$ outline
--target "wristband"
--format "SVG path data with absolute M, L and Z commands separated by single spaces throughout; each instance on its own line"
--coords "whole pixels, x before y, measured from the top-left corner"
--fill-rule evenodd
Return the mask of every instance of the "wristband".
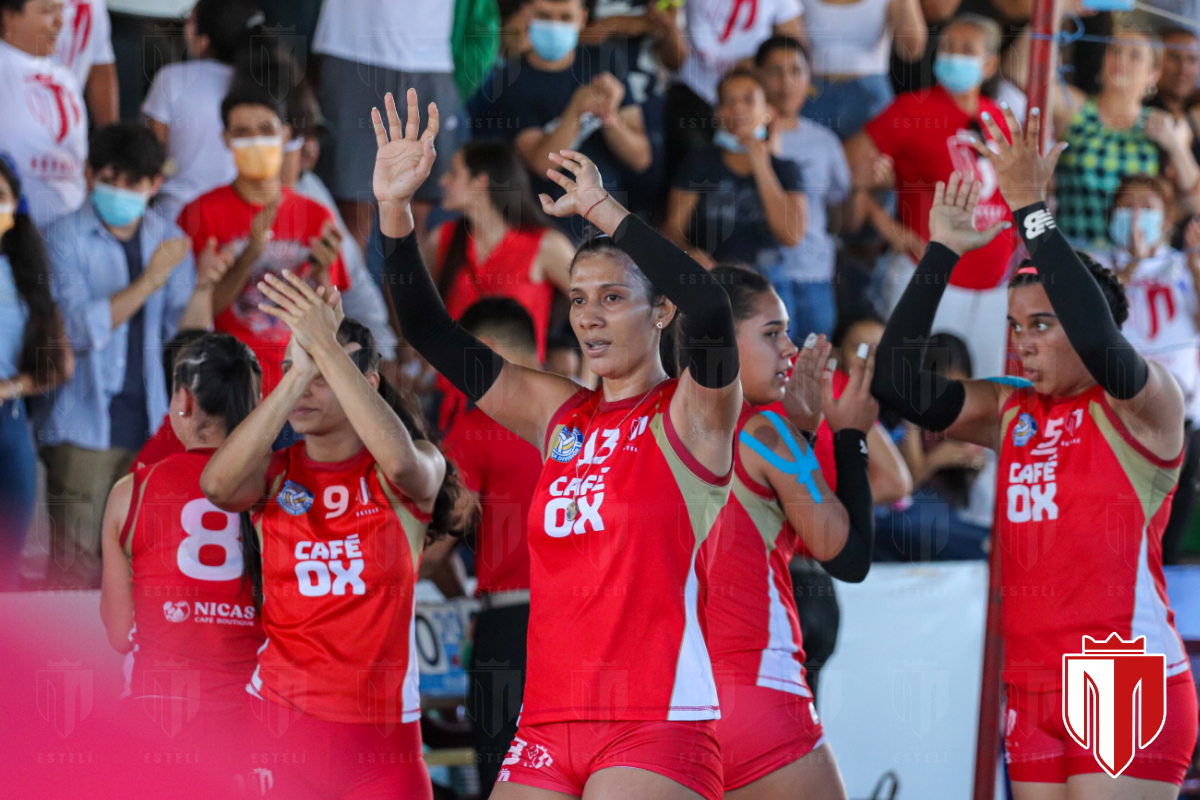
M 583 215 L 585 221 L 592 210 L 611 196 L 607 191 L 605 196 L 592 205 Z

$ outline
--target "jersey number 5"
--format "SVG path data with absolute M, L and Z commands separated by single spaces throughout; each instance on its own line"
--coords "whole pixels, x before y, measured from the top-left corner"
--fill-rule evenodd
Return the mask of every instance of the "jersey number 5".
M 196 580 L 213 581 L 226 581 L 241 578 L 243 571 L 243 561 L 240 537 L 239 515 L 220 510 L 206 499 L 198 498 L 190 501 L 184 506 L 181 517 L 181 525 L 185 535 L 177 551 L 177 565 L 183 574 Z

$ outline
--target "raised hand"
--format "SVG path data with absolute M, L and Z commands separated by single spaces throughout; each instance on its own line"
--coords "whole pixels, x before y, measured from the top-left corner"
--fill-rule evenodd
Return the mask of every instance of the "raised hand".
M 188 237 L 184 236 L 164 240 L 158 246 L 150 257 L 145 273 L 156 289 L 160 289 L 164 286 L 171 274 L 185 259 L 191 248 L 191 241 Z
M 310 260 L 320 271 L 328 270 L 340 253 L 340 247 L 343 237 L 336 223 L 331 218 L 323 223 L 320 234 L 310 238 Z
M 200 253 L 196 260 L 196 289 L 210 289 L 220 282 L 235 260 L 234 242 L 229 242 L 223 248 L 217 249 L 217 241 L 215 237 L 210 237 L 206 243 L 205 249 Z
M 550 215 L 558 217 L 567 217 L 577 214 L 584 215 L 596 204 L 608 196 L 608 192 L 604 189 L 601 176 L 597 167 L 592 161 L 581 153 L 569 150 L 563 150 L 548 155 L 549 160 L 575 176 L 573 180 L 561 171 L 552 168 L 547 170 L 547 176 L 565 190 L 565 194 L 556 200 L 551 200 L 548 194 L 539 194 L 543 210 Z
M 930 241 L 941 243 L 959 255 L 984 246 L 991 242 L 1000 231 L 1012 225 L 1006 221 L 999 222 L 982 231 L 975 229 L 974 217 L 981 189 L 981 182 L 964 178 L 964 174 L 957 172 L 952 172 L 946 184 L 940 181 L 936 184 L 929 225 Z
M 875 348 L 871 347 L 866 358 L 855 358 L 847 383 L 838 399 L 834 399 L 832 386 L 833 370 L 826 370 L 823 380 L 823 405 L 826 420 L 831 430 L 835 432 L 845 429 L 859 430 L 867 434 L 878 417 L 879 406 L 870 391 L 875 361 Z
M 972 142 L 974 149 L 982 156 L 990 160 L 994 168 L 1003 197 L 1013 211 L 1046 200 L 1047 187 L 1053 175 L 1059 157 L 1068 145 L 1064 142 L 1057 143 L 1043 156 L 1039 146 L 1041 122 L 1039 109 L 1035 108 L 1030 112 L 1030 127 L 1023 133 L 1021 124 L 1007 106 L 1002 112 L 1013 139 L 1010 143 L 991 116 L 984 113 L 982 120 L 993 139 L 994 151 L 976 139 Z
M 256 248 L 259 252 L 273 236 L 272 230 L 276 219 L 281 200 L 281 196 L 275 198 L 255 214 L 251 224 L 250 239 L 250 246 Z
M 331 344 L 336 345 L 336 334 L 339 323 L 335 309 L 323 298 L 324 292 L 319 293 L 307 285 L 305 281 L 290 271 L 284 270 L 280 279 L 269 272 L 257 287 L 272 304 L 258 303 L 259 310 L 286 323 L 292 332 L 292 340 L 311 355 L 314 347 Z
M 818 336 L 810 334 L 795 360 L 782 403 L 790 421 L 801 431 L 815 432 L 823 419 L 823 375 L 832 347 L 823 334 Z
M 435 157 L 434 141 L 439 129 L 439 114 L 435 103 L 428 104 L 428 120 L 425 132 L 418 137 L 420 124 L 417 93 L 411 87 L 407 93 L 407 125 L 402 127 L 393 96 L 389 93 L 384 97 L 388 123 L 386 131 L 378 108 L 373 108 L 371 113 L 377 145 L 377 152 L 372 183 L 376 199 L 381 204 L 395 204 L 407 206 L 417 190 L 429 176 Z

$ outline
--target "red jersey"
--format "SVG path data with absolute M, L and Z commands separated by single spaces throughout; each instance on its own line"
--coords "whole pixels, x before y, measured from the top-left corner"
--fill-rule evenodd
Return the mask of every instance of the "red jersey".
M 244 684 L 255 668 L 255 654 L 263 640 L 263 631 L 255 610 L 251 580 L 243 575 L 242 541 L 239 515 L 222 511 L 207 500 L 199 488 L 200 475 L 215 449 L 205 447 L 178 454 L 133 472 L 133 492 L 129 512 L 119 540 L 123 550 L 131 558 L 135 628 L 130 637 L 134 645 L 126 664 L 126 693 L 134 697 L 158 695 L 197 697 L 207 704 L 216 701 L 244 703 Z
M 929 217 L 937 181 L 946 181 L 954 170 L 971 175 L 983 183 L 974 221 L 977 229 L 983 229 L 1002 220 L 1012 221 L 1011 213 L 999 190 L 994 168 L 988 160 L 978 158 L 967 137 L 988 138 L 978 116 L 986 111 L 1007 135 L 1007 127 L 999 106 L 989 98 L 980 96 L 977 113 L 973 118 L 961 110 L 944 88 L 936 86 L 927 90 L 902 94 L 886 109 L 863 128 L 881 152 L 894 160 L 899 220 L 929 241 Z M 992 289 L 1000 284 L 1019 240 L 1011 229 L 1000 233 L 989 245 L 962 256 L 952 273 L 950 284 L 970 289 Z
M 729 494 L 729 475 L 716 477 L 687 452 L 670 421 L 669 406 L 678 382 L 668 379 L 642 397 L 604 403 L 602 391 L 582 390 L 563 406 L 547 434 L 546 459 L 529 515 L 532 602 L 529 629 L 528 665 L 521 724 L 586 720 L 705 720 L 719 718 L 718 701 L 705 640 L 702 594 L 708 568 L 701 548 Z
M 304 441 L 273 454 L 268 474 L 268 499 L 252 515 L 262 544 L 264 596 L 263 621 L 266 637 L 247 692 L 317 718 L 337 722 L 407 723 L 420 719 L 418 666 L 415 654 L 415 584 L 429 516 L 391 485 L 365 447 L 346 462 L 318 463 L 307 457 Z
M 542 470 L 538 449 L 494 421 L 478 408 L 474 408 L 459 417 L 443 443 L 445 455 L 457 465 L 466 486 L 480 496 L 481 510 L 476 536 L 475 563 L 478 582 L 476 595 L 526 589 L 530 588 L 530 567 L 526 528 L 532 496 Z
M 170 412 L 168 412 L 155 434 L 148 439 L 136 456 L 130 469 L 131 473 L 140 467 L 152 465 L 169 456 L 184 452 L 185 448 L 176 435 L 170 423 Z
M 215 330 L 229 333 L 250 346 L 257 356 L 263 371 L 262 394 L 265 398 L 282 377 L 282 359 L 291 334 L 286 324 L 260 311 L 257 304 L 266 301 L 256 286 L 268 273 L 279 275 L 284 268 L 308 280 L 312 272 L 310 240 L 320 234 L 323 224 L 332 218 L 331 212 L 317 203 L 284 187 L 272 234 L 240 294 L 230 305 L 215 318 Z M 191 239 L 196 256 L 203 251 L 209 238 L 215 238 L 219 248 L 232 241 L 239 253 L 247 246 L 253 217 L 264 207 L 247 202 L 236 193 L 230 184 L 206 193 L 185 206 L 178 219 L 178 224 Z M 331 265 L 328 272 L 329 282 L 343 292 L 351 285 L 340 256 Z
M 455 319 L 459 319 L 470 306 L 481 298 L 497 296 L 508 297 L 517 301 L 531 314 L 536 332 L 539 362 L 544 360 L 554 288 L 547 280 L 535 283 L 531 275 L 546 228 L 510 229 L 481 263 L 477 263 L 474 239 L 468 235 L 464 261 L 445 299 L 447 311 Z M 457 224 L 450 223 L 440 226 L 437 254 L 438 264 L 443 264 Z
M 811 698 L 804 676 L 802 638 L 789 567 L 794 554 L 806 551 L 795 529 L 788 522 L 775 490 L 751 478 L 742 461 L 738 441 L 745 424 L 762 410 L 746 405 L 739 419 L 734 446 L 734 469 L 731 496 L 718 518 L 716 531 L 705 543 L 709 562 L 708 595 L 705 609 L 714 674 L 719 684 L 754 685 Z
M 997 493 L 996 539 L 1001 546 L 1005 648 L 1004 681 L 1029 692 L 1061 691 L 1062 654 L 1081 652 L 1083 634 L 1104 641 L 1114 632 L 1126 639 L 1145 636 L 1147 653 L 1165 653 L 1168 677 L 1189 672 L 1188 659 L 1174 626 L 1163 577 L 1161 541 L 1184 456 L 1161 460 L 1136 441 L 1117 416 L 1099 385 L 1072 398 L 1054 399 L 1027 389 L 1014 392 L 1004 407 Z

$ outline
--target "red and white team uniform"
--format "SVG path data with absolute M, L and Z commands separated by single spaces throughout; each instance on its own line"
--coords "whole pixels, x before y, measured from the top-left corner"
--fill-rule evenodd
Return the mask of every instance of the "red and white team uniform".
M 794 554 L 807 552 L 801 539 L 786 518 L 775 490 L 750 477 L 741 459 L 737 436 L 760 409 L 746 405 L 740 417 L 734 444 L 734 472 L 730 499 L 718 518 L 716 533 L 705 542 L 710 566 L 706 609 L 709 649 L 723 712 L 718 727 L 726 791 L 738 789 L 808 754 L 823 742 L 823 733 L 804 674 L 804 649 L 789 567 Z
M 314 796 L 352 797 L 387 790 L 405 797 L 430 797 L 429 779 L 421 756 L 419 679 L 415 648 L 415 584 L 429 516 L 391 484 L 365 447 L 345 462 L 313 462 L 301 442 L 274 454 L 267 474 L 267 501 L 252 514 L 263 550 L 263 624 L 266 635 L 247 692 L 285 710 L 264 710 L 273 734 L 264 739 L 283 748 L 311 747 L 316 757 L 296 766 L 289 787 L 277 789 L 287 797 Z M 263 762 L 274 765 L 270 753 L 262 753 Z
M 660 773 L 711 799 L 723 793 L 715 720 L 719 718 L 718 698 L 705 641 L 703 597 L 708 568 L 701 548 L 729 495 L 729 476 L 715 476 L 686 451 L 670 420 L 669 407 L 678 381 L 664 381 L 644 396 L 604 403 L 602 391 L 579 391 L 557 414 L 547 436 L 545 465 L 530 510 L 531 609 L 528 670 L 520 728 L 498 779 L 580 796 L 591 773 L 614 766 L 638 767 Z
M 80 88 L 85 88 L 93 65 L 106 65 L 116 62 L 111 42 L 111 20 L 104 0 L 64 0 L 62 7 L 63 25 L 58 36 L 53 58 L 72 71 Z
M 1069 775 L 1102 771 L 1094 757 L 1068 737 L 1062 721 L 1062 655 L 1081 652 L 1084 634 L 1102 642 L 1115 632 L 1125 640 L 1145 637 L 1145 652 L 1165 654 L 1167 682 L 1167 715 L 1164 728 L 1148 749 L 1138 750 L 1125 776 L 1180 784 L 1189 763 L 1197 732 L 1197 704 L 1188 658 L 1172 620 L 1162 568 L 1161 540 L 1183 458 L 1160 459 L 1138 442 L 1122 423 L 1099 385 L 1071 398 L 1053 398 L 1026 389 L 1015 392 L 1003 408 L 996 535 L 1002 551 L 1005 654 L 1004 679 L 1007 684 L 1006 746 L 1010 777 L 1015 781 L 1064 782 Z
M 131 505 L 119 540 L 132 565 L 135 628 L 130 637 L 134 647 L 127 657 L 125 695 L 135 698 L 181 698 L 198 701 L 205 710 L 245 706 L 244 685 L 256 666 L 256 651 L 263 641 L 263 631 L 254 606 L 251 582 L 244 574 L 239 515 L 219 510 L 205 498 L 199 487 L 199 477 L 214 450 L 206 448 L 187 451 L 134 471 Z

